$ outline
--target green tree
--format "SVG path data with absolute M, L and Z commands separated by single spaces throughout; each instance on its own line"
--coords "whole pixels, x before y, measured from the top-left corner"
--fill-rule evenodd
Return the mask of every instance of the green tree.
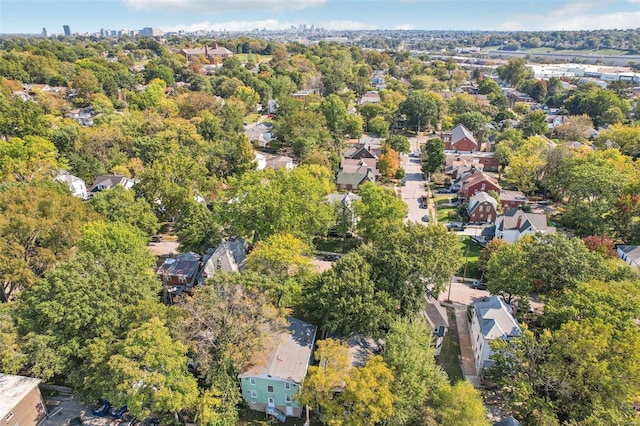
M 421 131 L 430 126 L 432 127 L 436 127 L 440 116 L 440 108 L 437 102 L 427 94 L 421 91 L 413 91 L 400 106 L 400 112 L 406 115 L 408 128 L 414 130 Z
M 0 194 L 0 279 L 3 301 L 12 298 L 20 291 L 31 286 L 58 262 L 70 258 L 79 239 L 81 226 L 88 221 L 97 219 L 97 215 L 77 198 L 46 187 L 21 185 L 9 186 Z
M 247 261 L 247 269 L 262 275 L 274 277 L 281 284 L 281 288 L 273 296 L 275 305 L 279 307 L 284 305 L 289 306 L 300 297 L 301 283 L 309 275 L 311 268 L 310 248 L 305 242 L 286 232 L 281 232 L 272 235 L 258 242 L 249 255 Z
M 440 388 L 434 399 L 436 418 L 441 425 L 454 425 L 487 426 L 490 424 L 486 417 L 486 409 L 479 393 L 469 381 L 462 380 L 451 386 L 444 386 Z
M 345 126 L 345 134 L 349 136 L 354 139 L 358 139 L 362 136 L 364 129 L 364 122 L 362 116 L 355 114 L 349 114 L 346 119 Z
M 127 331 L 123 339 L 111 345 L 101 339 L 97 339 L 90 343 L 84 351 L 88 354 L 86 367 L 87 381 L 84 388 L 92 394 L 107 398 L 116 406 L 125 403 L 130 413 L 136 416 L 144 417 L 152 413 L 167 414 L 195 408 L 198 395 L 197 380 L 187 372 L 187 346 L 171 338 L 168 327 L 162 320 L 156 317 L 144 323 L 134 326 Z
M 380 116 L 376 116 L 368 121 L 367 127 L 367 131 L 376 135 L 382 138 L 389 136 L 389 123 L 384 117 Z
M 361 200 L 354 202 L 354 208 L 357 216 L 360 218 L 356 226 L 359 234 L 367 240 L 372 240 L 377 238 L 382 230 L 384 224 L 388 224 L 401 223 L 407 215 L 407 206 L 403 201 L 398 199 L 393 191 L 381 187 L 372 183 L 366 183 L 360 186 L 360 192 Z
M 0 140 L 0 176 L 5 180 L 14 180 L 20 182 L 30 182 L 36 179 L 45 179 L 51 176 L 51 172 L 61 164 L 58 161 L 58 153 L 56 148 L 52 142 L 42 137 L 26 135 L 23 139 L 15 137 L 11 138 L 7 141 Z
M 522 82 L 532 74 L 531 69 L 526 64 L 526 60 L 522 58 L 509 59 L 508 64 L 500 65 L 496 70 L 501 79 L 505 81 L 513 87 L 517 87 Z
M 479 130 L 483 129 L 486 124 L 486 118 L 480 111 L 475 110 L 473 111 L 465 112 L 454 116 L 454 125 L 461 124 L 463 125 L 472 132 L 476 134 Z
M 548 131 L 548 127 L 546 121 L 546 115 L 544 111 L 540 110 L 536 110 L 529 113 L 523 118 L 521 124 L 520 129 L 521 127 L 524 136 L 527 137 L 535 135 L 545 135 Z
M 181 210 L 176 220 L 175 229 L 179 244 L 179 250 L 182 252 L 192 251 L 196 253 L 205 253 L 208 248 L 216 247 L 222 240 L 223 227 L 220 223 L 219 215 L 209 210 L 206 204 L 193 201 L 188 201 Z
M 113 222 L 120 222 L 129 224 L 137 228 L 148 236 L 156 233 L 159 227 L 158 221 L 149 204 L 145 199 L 136 199 L 134 191 L 127 190 L 121 186 L 115 186 L 114 188 L 97 193 L 91 198 L 90 203 L 95 209 L 100 214 L 107 220 Z
M 336 94 L 331 94 L 322 101 L 320 105 L 320 109 L 326 119 L 327 127 L 336 141 L 341 141 L 344 136 L 347 117 L 347 110 L 343 101 Z
M 426 144 L 423 153 L 422 171 L 425 173 L 434 173 L 443 169 L 446 157 L 444 150 L 445 146 L 444 141 L 440 138 L 435 138 L 429 140 Z
M 401 153 L 405 153 L 405 154 L 409 152 L 411 148 L 408 140 L 405 136 L 399 135 L 392 135 L 386 139 L 386 143 L 395 151 Z
M 421 320 L 411 321 L 403 318 L 392 322 L 390 330 L 385 339 L 384 361 L 393 372 L 394 378 L 391 389 L 396 398 L 394 403 L 395 417 L 386 423 L 401 425 L 412 424 L 420 420 L 422 408 L 427 400 L 433 398 L 440 386 L 448 385 L 448 379 L 440 366 L 436 364 L 432 343 L 433 339 L 430 326 Z
M 505 244 L 496 251 L 492 253 L 487 263 L 487 276 L 488 286 L 491 293 L 502 296 L 508 304 L 527 298 L 529 293 L 533 290 L 533 285 L 532 280 L 527 268 L 527 255 L 519 244 Z

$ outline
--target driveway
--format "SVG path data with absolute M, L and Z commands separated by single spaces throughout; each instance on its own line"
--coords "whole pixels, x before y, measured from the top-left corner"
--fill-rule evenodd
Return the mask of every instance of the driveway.
M 42 424 L 42 426 L 68 426 L 70 420 L 75 417 L 82 417 L 83 425 L 102 426 L 111 426 L 119 424 L 119 420 L 96 417 L 91 414 L 90 408 L 84 406 L 74 399 L 61 400 L 59 405 L 53 406 L 47 406 L 49 416 Z

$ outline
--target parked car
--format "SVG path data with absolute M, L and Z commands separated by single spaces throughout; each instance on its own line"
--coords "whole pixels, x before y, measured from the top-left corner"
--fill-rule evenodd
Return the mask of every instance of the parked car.
M 83 424 L 81 417 L 73 417 L 69 422 L 69 426 L 82 426 Z
M 474 289 L 483 290 L 487 290 L 487 285 L 485 282 L 479 281 L 475 281 L 471 284 L 471 288 Z
M 100 399 L 96 405 L 91 409 L 93 415 L 96 416 L 103 417 L 109 413 L 110 405 L 109 401 L 104 399 Z
M 462 231 L 466 228 L 464 224 L 460 222 L 450 222 L 445 225 L 448 230 L 453 231 Z
M 162 242 L 162 240 L 163 240 L 161 235 L 154 235 L 150 237 L 151 242 L 157 243 L 158 242 Z
M 470 237 L 471 241 L 472 241 L 477 244 L 481 247 L 483 248 L 486 247 L 487 243 L 485 239 L 481 237 L 472 236 Z
M 429 222 L 430 220 L 430 218 L 428 214 L 423 216 L 422 216 L 421 220 L 424 222 Z
M 124 405 L 118 409 L 114 409 L 110 410 L 110 416 L 116 419 L 118 419 L 122 417 L 128 410 L 126 405 Z
M 332 262 L 337 261 L 341 258 L 340 257 L 339 255 L 325 255 L 323 258 L 323 260 Z
M 436 192 L 440 194 L 450 193 L 450 190 L 447 188 L 438 188 Z

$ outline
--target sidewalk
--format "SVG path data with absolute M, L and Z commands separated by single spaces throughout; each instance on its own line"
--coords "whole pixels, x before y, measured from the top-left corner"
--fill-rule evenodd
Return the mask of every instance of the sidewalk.
M 476 388 L 480 385 L 475 366 L 473 351 L 469 326 L 467 318 L 467 307 L 459 304 L 453 304 L 455 312 L 456 322 L 461 354 L 461 365 L 463 374 L 466 380 L 470 381 Z

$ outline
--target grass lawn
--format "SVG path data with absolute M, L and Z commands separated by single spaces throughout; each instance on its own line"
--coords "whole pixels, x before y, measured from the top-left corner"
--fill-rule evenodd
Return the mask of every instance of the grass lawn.
M 455 194 L 439 194 L 434 197 L 434 201 L 436 205 L 448 204 L 450 199 L 453 200 L 456 198 Z
M 463 264 L 459 272 L 460 275 L 464 273 L 465 265 L 466 263 L 466 277 L 480 279 L 481 274 L 477 267 L 478 258 L 480 253 L 481 247 L 472 241 L 469 236 L 465 236 L 460 239 L 460 245 L 462 252 Z
M 445 206 L 447 207 L 438 207 L 437 210 L 437 215 L 438 223 L 442 223 L 443 224 L 447 222 L 450 222 L 449 216 L 449 212 L 453 211 L 456 212 L 458 208 L 450 206 Z
M 361 240 L 357 238 L 347 238 L 343 245 L 343 238 L 331 237 L 325 238 L 316 238 L 313 242 L 316 250 L 320 251 L 344 254 L 356 248 L 361 244 Z
M 254 123 L 259 119 L 260 115 L 259 113 L 253 113 L 249 114 L 243 118 L 243 123 L 245 124 L 249 124 Z
M 247 62 L 249 57 L 252 56 L 257 63 L 258 57 L 260 63 L 265 63 L 270 61 L 272 57 L 271 55 L 266 55 L 250 54 L 246 53 L 244 54 L 236 54 L 235 56 L 243 63 Z
M 453 308 L 446 308 L 449 319 L 449 327 L 447 332 L 444 337 L 441 352 L 436 358 L 439 363 L 448 375 L 451 384 L 463 379 L 460 363 L 461 354 L 454 311 Z
M 282 423 L 277 420 L 278 419 L 267 420 L 264 412 L 247 409 L 240 409 L 240 418 L 237 426 L 263 426 L 270 425 L 299 426 L 303 426 L 305 422 L 305 418 L 303 417 L 299 419 L 295 418 L 287 418 L 286 422 Z M 314 426 L 321 424 L 311 419 L 310 424 Z

